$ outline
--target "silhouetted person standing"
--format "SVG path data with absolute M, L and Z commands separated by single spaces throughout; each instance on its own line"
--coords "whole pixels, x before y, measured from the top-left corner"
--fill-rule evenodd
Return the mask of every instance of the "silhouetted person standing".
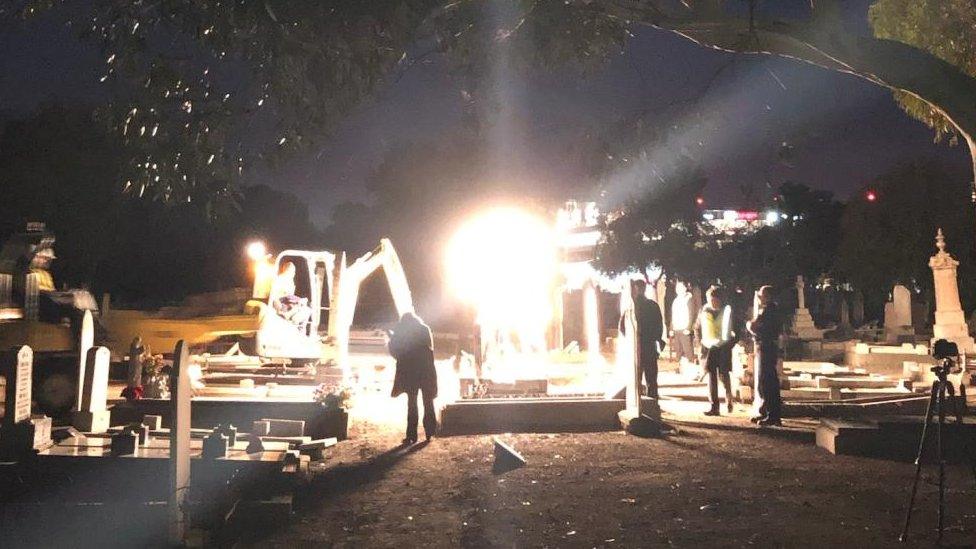
M 433 400 L 437 395 L 437 379 L 432 346 L 432 337 L 430 328 L 414 313 L 408 312 L 403 315 L 390 334 L 389 349 L 396 362 L 396 372 L 391 396 L 396 397 L 405 392 L 407 396 L 407 431 L 403 444 L 412 444 L 418 440 L 418 410 L 417 399 L 419 393 L 424 403 L 424 416 L 423 423 L 427 441 L 436 433 L 437 423 Z
M 732 311 L 730 306 L 726 304 L 723 289 L 712 285 L 706 293 L 706 303 L 698 316 L 696 326 L 701 344 L 701 353 L 705 369 L 708 376 L 709 399 L 711 406 L 706 415 L 717 416 L 720 412 L 720 403 L 718 395 L 718 383 L 721 382 L 724 387 L 728 413 L 733 413 L 733 400 L 730 376 L 732 365 L 732 350 L 736 340 L 732 325 Z
M 632 295 L 634 306 L 634 312 L 640 348 L 640 367 L 643 374 L 647 390 L 647 396 L 658 399 L 658 371 L 659 343 L 663 348 L 663 319 L 661 309 L 656 302 L 646 297 L 646 291 L 647 283 L 643 280 L 635 280 L 632 284 Z M 625 333 L 623 317 L 620 324 L 621 331 Z
M 761 402 L 757 416 L 752 420 L 762 426 L 781 426 L 781 411 L 782 407 L 777 366 L 780 354 L 779 339 L 782 331 L 783 319 L 779 306 L 773 299 L 773 288 L 767 285 L 760 288 L 756 293 L 758 310 L 755 319 L 748 324 L 747 329 L 755 339 L 757 391 Z

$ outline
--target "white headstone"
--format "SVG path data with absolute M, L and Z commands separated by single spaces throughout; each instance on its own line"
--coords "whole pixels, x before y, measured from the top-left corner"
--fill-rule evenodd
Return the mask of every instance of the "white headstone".
M 957 343 L 960 352 L 971 355 L 976 351 L 976 345 L 973 338 L 969 335 L 968 328 L 961 306 L 958 290 L 957 269 L 959 264 L 950 254 L 945 251 L 945 239 L 940 227 L 937 232 L 936 241 L 937 253 L 930 258 L 929 265 L 933 272 L 934 286 L 936 301 L 935 324 L 933 328 L 933 342 L 942 338 Z
M 102 346 L 89 349 L 86 367 L 86 376 L 82 398 L 81 411 L 93 412 L 104 411 L 106 407 L 109 372 L 111 357 L 110 350 Z
M 797 309 L 805 309 L 805 283 L 804 279 L 802 275 L 797 275 L 795 285 L 797 292 Z
M 29 346 L 20 346 L 0 355 L 0 369 L 6 380 L 6 385 L 4 425 L 0 437 L 0 454 L 7 458 L 17 459 L 25 453 L 34 450 L 40 450 L 50 446 L 52 419 L 46 416 L 31 414 L 33 352 Z
M 31 416 L 32 382 L 32 369 L 33 353 L 31 348 L 27 346 L 12 349 L 3 359 L 3 371 L 6 381 L 6 394 L 4 422 L 9 425 L 17 424 L 29 420 Z
M 179 340 L 174 351 L 174 361 L 170 377 L 170 411 L 172 419 L 172 425 L 170 437 L 170 452 L 168 512 L 169 541 L 171 545 L 183 545 L 187 520 L 187 511 L 185 503 L 190 484 L 191 385 L 187 371 L 189 361 L 185 341 Z
M 805 305 L 805 282 L 802 275 L 797 275 L 795 283 L 795 288 L 797 292 L 797 307 L 790 320 L 790 333 L 798 339 L 809 341 L 823 340 L 823 331 L 817 328 L 810 313 Z
M 893 289 L 892 325 L 899 326 L 911 326 L 911 295 L 909 290 L 905 287 L 901 285 L 896 285 Z
M 72 416 L 72 425 L 83 432 L 96 433 L 103 433 L 109 429 L 111 417 L 110 412 L 106 407 L 109 371 L 111 356 L 110 351 L 104 347 L 93 347 L 88 350 L 81 387 L 80 401 Z
M 86 367 L 88 359 L 89 350 L 93 347 L 94 341 L 94 324 L 91 312 L 86 310 L 82 318 L 78 349 L 79 353 L 79 364 L 78 385 L 75 409 L 77 411 L 82 410 L 82 400 L 83 390 L 86 378 Z
M 907 288 L 901 285 L 895 285 L 892 291 L 892 301 L 886 303 L 884 310 L 884 331 L 886 343 L 897 343 L 905 337 L 914 337 L 914 331 L 911 320 L 911 293 Z

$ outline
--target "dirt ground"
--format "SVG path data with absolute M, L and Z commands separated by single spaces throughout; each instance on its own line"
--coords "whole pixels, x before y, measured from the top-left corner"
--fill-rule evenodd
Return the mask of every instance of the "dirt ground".
M 909 485 L 914 471 L 913 464 L 831 455 L 815 446 L 809 426 L 790 421 L 791 429 L 757 431 L 739 418 L 709 424 L 674 423 L 677 431 L 661 439 L 643 439 L 616 432 L 569 434 L 527 434 L 499 435 L 527 458 L 526 467 L 498 475 L 492 474 L 493 448 L 491 435 L 435 438 L 431 443 L 398 450 L 399 432 L 357 424 L 355 439 L 341 443 L 327 463 L 317 467 L 312 482 L 301 490 L 296 503 L 298 514 L 286 528 L 248 536 L 242 546 L 319 547 L 724 547 L 897 546 Z M 976 545 L 976 492 L 971 474 L 960 466 L 949 467 L 947 542 L 958 547 Z M 908 546 L 932 546 L 935 539 L 937 494 L 935 467 L 926 467 Z

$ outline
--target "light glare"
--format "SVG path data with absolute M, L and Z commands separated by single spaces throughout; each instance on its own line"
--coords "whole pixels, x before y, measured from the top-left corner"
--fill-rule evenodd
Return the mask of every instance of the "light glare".
M 246 254 L 249 259 L 253 261 L 257 261 L 265 258 L 267 254 L 267 248 L 263 241 L 251 241 L 246 248 Z
M 518 334 L 523 343 L 528 343 L 530 347 L 544 346 L 545 330 L 552 316 L 551 298 L 557 271 L 555 234 L 551 227 L 541 220 L 523 211 L 511 208 L 497 208 L 478 215 L 463 225 L 454 236 L 447 247 L 446 264 L 448 283 L 453 293 L 461 300 L 475 307 L 478 315 L 478 323 L 485 329 Z

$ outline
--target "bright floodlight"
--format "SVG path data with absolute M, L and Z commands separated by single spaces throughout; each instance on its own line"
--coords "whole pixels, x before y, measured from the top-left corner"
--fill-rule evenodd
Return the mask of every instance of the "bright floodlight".
M 247 257 L 253 261 L 257 261 L 265 258 L 267 254 L 267 250 L 263 241 L 252 241 L 247 245 L 246 250 Z
M 456 233 L 447 247 L 446 264 L 449 286 L 458 297 L 476 308 L 480 324 L 485 327 L 516 332 L 523 337 L 544 337 L 546 326 L 552 315 L 553 284 L 557 273 L 555 237 L 552 227 L 540 219 L 520 210 L 511 208 L 500 208 L 487 211 L 469 220 Z

